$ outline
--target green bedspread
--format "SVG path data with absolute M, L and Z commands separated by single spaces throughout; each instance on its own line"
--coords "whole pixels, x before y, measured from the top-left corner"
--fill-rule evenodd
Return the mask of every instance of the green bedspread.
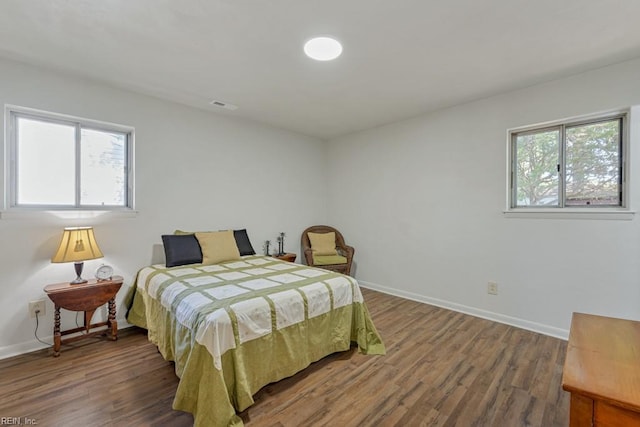
M 193 413 L 195 426 L 240 426 L 243 422 L 236 414 L 254 403 L 252 396 L 263 386 L 290 376 L 331 353 L 348 350 L 352 342 L 356 343 L 360 352 L 367 354 L 385 354 L 384 345 L 372 322 L 355 279 L 328 271 L 291 263 L 265 256 L 246 256 L 240 260 L 205 266 L 198 264 L 169 268 L 159 264 L 139 270 L 135 286 L 136 292 L 128 318 L 129 323 L 148 329 L 148 339 L 155 344 L 165 359 L 174 361 L 176 373 L 180 379 L 173 405 L 174 409 Z

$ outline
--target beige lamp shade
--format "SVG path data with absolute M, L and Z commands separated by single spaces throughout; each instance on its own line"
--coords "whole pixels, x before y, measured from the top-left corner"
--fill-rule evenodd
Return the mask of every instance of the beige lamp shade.
M 63 235 L 57 251 L 50 262 L 55 263 L 77 262 L 99 258 L 104 256 L 99 247 L 96 241 L 92 227 L 71 227 L 64 229 Z

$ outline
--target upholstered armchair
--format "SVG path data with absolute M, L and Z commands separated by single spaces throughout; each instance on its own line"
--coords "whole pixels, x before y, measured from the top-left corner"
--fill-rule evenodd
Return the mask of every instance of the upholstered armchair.
M 338 230 L 330 226 L 322 225 L 316 225 L 307 228 L 303 232 L 301 238 L 302 257 L 307 265 L 326 269 L 347 275 L 350 275 L 354 252 L 354 248 L 346 244 L 342 235 Z M 334 233 L 335 239 L 331 238 L 331 233 Z

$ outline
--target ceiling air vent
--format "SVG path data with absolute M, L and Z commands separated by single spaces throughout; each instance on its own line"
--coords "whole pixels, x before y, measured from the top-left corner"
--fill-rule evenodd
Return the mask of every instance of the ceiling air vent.
M 238 106 L 232 104 L 217 100 L 212 100 L 209 104 L 217 107 L 224 108 L 230 110 L 234 110 L 238 109 Z

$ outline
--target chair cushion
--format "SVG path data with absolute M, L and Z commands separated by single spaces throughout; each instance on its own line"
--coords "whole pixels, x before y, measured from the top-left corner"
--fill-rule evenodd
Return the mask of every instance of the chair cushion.
M 347 258 L 343 256 L 337 255 L 317 255 L 313 254 L 313 261 L 314 265 L 325 265 L 346 264 L 347 262 Z
M 337 255 L 337 252 L 335 242 L 335 232 L 323 233 L 319 233 L 307 232 L 311 246 L 312 251 L 314 255 L 324 256 Z
M 225 261 L 240 259 L 240 253 L 232 230 L 227 231 L 213 232 L 196 232 L 195 235 L 201 247 L 203 259 L 202 264 L 207 265 L 214 264 Z

